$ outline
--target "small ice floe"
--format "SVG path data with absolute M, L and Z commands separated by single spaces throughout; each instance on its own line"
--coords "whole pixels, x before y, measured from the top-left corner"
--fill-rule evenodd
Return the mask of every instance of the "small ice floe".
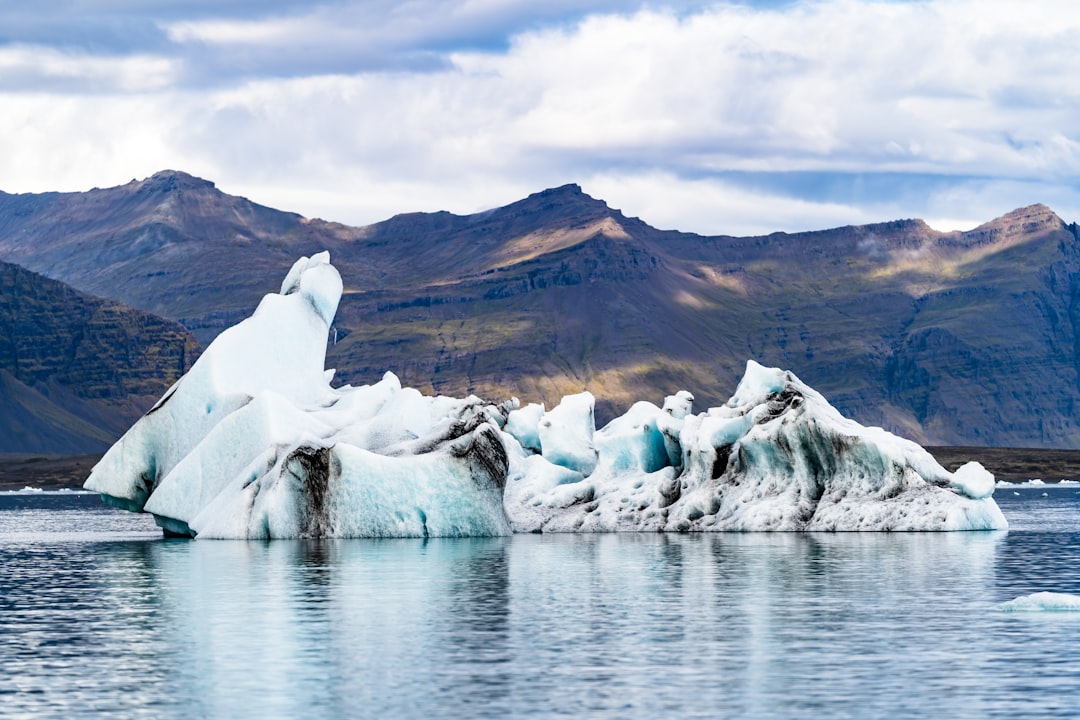
M 1012 494 L 1015 496 L 1020 496 L 1020 493 L 1016 491 L 1015 490 Z
M 1047 592 L 1043 591 L 1024 596 L 1005 602 L 998 606 L 998 611 L 1011 613 L 1020 612 L 1080 612 L 1080 596 L 1066 593 Z
M 1022 481 L 1017 481 L 1001 480 L 997 481 L 995 487 L 1000 488 L 1006 488 L 1029 487 L 1047 485 L 1044 480 L 1036 478 Z
M 1042 479 L 1036 478 L 1019 482 L 1002 480 L 996 482 L 995 487 L 1001 489 L 1026 487 L 1031 488 L 1040 488 L 1049 484 Z M 1057 483 L 1052 484 L 1069 485 L 1075 485 L 1080 484 L 1078 481 L 1073 481 L 1063 480 Z M 1020 492 L 1014 492 L 1013 495 L 1020 495 Z M 1042 496 L 1046 497 L 1049 495 L 1045 494 Z
M 25 486 L 20 489 L 0 490 L 0 496 L 34 495 L 37 496 L 50 496 L 63 494 L 78 495 L 92 495 L 97 494 L 91 491 L 71 489 L 72 488 L 47 489 L 29 486 Z
M 1043 498 L 1049 497 L 1049 494 L 1045 492 L 1041 494 L 1041 497 L 1045 497 Z

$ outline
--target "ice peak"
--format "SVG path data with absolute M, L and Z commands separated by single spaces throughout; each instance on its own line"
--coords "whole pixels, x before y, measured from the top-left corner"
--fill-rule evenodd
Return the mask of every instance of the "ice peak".
M 279 294 L 285 296 L 298 292 L 307 297 L 320 317 L 329 328 L 343 292 L 343 285 L 339 273 L 330 263 L 329 251 L 324 251 L 309 257 L 302 257 L 296 261 L 284 279 Z

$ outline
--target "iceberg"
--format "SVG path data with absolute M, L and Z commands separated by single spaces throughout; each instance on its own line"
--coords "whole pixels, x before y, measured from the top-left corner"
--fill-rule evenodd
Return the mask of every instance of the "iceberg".
M 1072 594 L 1042 591 L 1019 597 L 1001 604 L 997 608 L 1002 612 L 1012 613 L 1023 612 L 1080 612 L 1080 596 Z
M 325 252 L 297 260 L 277 292 L 266 295 L 250 317 L 222 333 L 178 382 L 101 458 L 84 485 L 115 506 L 152 514 L 167 535 L 206 538 L 411 537 L 504 535 L 512 532 L 721 531 L 893 531 L 1006 529 L 1007 523 L 993 499 L 994 477 L 975 462 L 949 473 L 917 444 L 847 419 L 791 372 L 748 361 L 744 376 L 727 404 L 693 415 L 693 395 L 682 390 L 666 398 L 662 406 L 642 401 L 597 431 L 592 394 L 567 395 L 550 411 L 540 404 L 423 395 L 388 372 L 373 385 L 332 387 L 334 371 L 324 369 L 328 333 L 341 296 L 342 280 Z
M 950 474 L 921 446 L 877 428 L 866 428 L 842 416 L 824 398 L 790 372 L 762 366 L 751 360 L 733 397 L 723 406 L 698 415 L 689 414 L 688 393 L 667 398 L 663 409 L 643 401 L 596 433 L 593 442 L 599 456 L 594 470 L 588 475 L 573 463 L 558 463 L 543 455 L 517 453 L 506 487 L 504 503 L 511 526 L 516 532 L 703 531 L 911 531 L 1007 529 L 1007 522 L 992 498 L 995 478 L 978 463 L 969 463 Z

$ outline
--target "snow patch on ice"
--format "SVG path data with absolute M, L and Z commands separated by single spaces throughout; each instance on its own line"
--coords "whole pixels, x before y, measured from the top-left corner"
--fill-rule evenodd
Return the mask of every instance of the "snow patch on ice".
M 505 428 L 505 431 L 512 436 L 522 447 L 535 452 L 540 453 L 542 449 L 539 432 L 539 424 L 545 413 L 545 408 L 543 404 L 531 403 L 524 407 L 510 411 Z
M 595 399 L 591 393 L 583 392 L 579 394 L 564 396 L 558 405 L 539 419 L 537 432 L 543 457 L 550 463 L 578 471 L 587 476 L 593 472 L 598 461 L 597 451 L 593 444 L 595 429 L 594 411 Z

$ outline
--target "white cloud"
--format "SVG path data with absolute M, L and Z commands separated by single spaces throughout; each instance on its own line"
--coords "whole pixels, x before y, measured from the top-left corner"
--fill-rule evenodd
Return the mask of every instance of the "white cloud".
M 170 86 L 175 81 L 179 62 L 168 58 L 144 54 L 114 57 L 105 57 L 84 53 L 63 52 L 47 47 L 27 45 L 13 45 L 0 47 L 0 85 L 34 91 L 41 85 L 64 87 L 69 93 L 84 94 L 107 92 L 138 93 L 162 89 Z
M 1080 78 L 1072 70 L 1080 64 L 1080 47 L 1047 41 L 1070 36 L 1080 23 L 1080 17 L 1057 17 L 1054 36 L 1047 37 L 1047 26 L 1013 25 L 1004 13 L 997 24 L 971 36 L 965 14 L 956 12 L 958 2 L 935 5 L 834 2 L 799 6 L 784 12 L 723 8 L 682 19 L 645 13 L 629 17 L 592 18 L 571 32 L 551 32 L 520 39 L 508 56 L 461 56 L 458 62 L 467 70 L 498 74 L 507 86 L 532 87 L 538 104 L 516 120 L 521 136 L 548 147 L 590 151 L 609 148 L 632 154 L 651 149 L 665 151 L 668 164 L 696 169 L 842 169 L 855 167 L 962 173 L 1077 174 L 1067 138 L 1080 134 Z M 1054 89 L 1051 108 L 1038 103 L 1013 108 L 1001 100 L 1012 88 L 1028 86 L 1029 66 L 1044 71 L 1033 82 Z M 1009 134 L 1025 134 L 1029 141 L 1020 147 L 1006 141 Z
M 0 189 L 10 192 L 22 191 L 79 190 L 124 183 L 135 177 L 145 177 L 166 166 L 194 166 L 192 173 L 201 170 L 198 162 L 180 162 L 174 141 L 179 132 L 177 115 L 168 111 L 172 103 L 155 96 L 126 95 L 108 96 L 57 96 L 41 94 L 0 96 L 4 112 L 0 113 L 0 152 L 5 160 L 0 165 Z
M 442 68 L 342 71 L 314 74 L 230 81 L 230 68 L 220 67 L 225 81 L 204 90 L 179 81 L 201 47 L 219 64 L 252 52 L 280 56 L 273 67 L 369 43 L 368 54 L 433 51 L 439 38 L 460 38 L 468 23 L 490 24 L 525 7 L 519 2 L 414 2 L 401 5 L 323 5 L 297 16 L 242 20 L 182 20 L 165 25 L 180 54 L 97 58 L 17 47 L 0 48 L 0 86 L 16 88 L 2 95 L 0 189 L 79 189 L 172 167 L 204 175 L 226 189 L 278 207 L 358 224 L 408 210 L 474 211 L 515 199 L 543 187 L 575 181 L 628 213 L 662 226 L 714 233 L 806 229 L 921 215 L 951 223 L 986 220 L 1016 206 L 1042 200 L 1064 213 L 1080 214 L 1080 43 L 1080 8 L 1047 1 L 1023 4 L 962 0 L 897 3 L 826 0 L 764 10 L 722 3 L 702 11 L 613 13 L 602 6 L 579 22 L 515 35 L 504 50 L 439 49 Z M 888 173 L 913 179 L 893 194 L 879 182 L 870 196 L 852 191 L 739 184 L 738 172 L 765 175 L 797 172 L 856 176 Z M 44 76 L 103 89 L 97 97 L 78 87 L 50 91 L 15 81 Z M 912 188 L 924 175 L 939 178 L 922 195 Z M 439 35 L 440 22 L 458 28 Z
M 165 24 L 164 29 L 170 40 L 177 43 L 195 42 L 222 45 L 289 45 L 294 44 L 298 36 L 307 38 L 311 32 L 325 29 L 302 18 L 276 18 L 267 20 L 215 20 L 181 21 Z
M 889 215 L 881 217 L 856 206 L 832 202 L 813 202 L 771 193 L 749 190 L 725 182 L 713 180 L 686 180 L 664 172 L 627 175 L 599 175 L 584 181 L 583 188 L 589 194 L 606 200 L 610 206 L 620 209 L 627 215 L 637 216 L 659 229 L 674 229 L 705 234 L 762 235 L 781 229 L 813 230 L 892 219 Z

